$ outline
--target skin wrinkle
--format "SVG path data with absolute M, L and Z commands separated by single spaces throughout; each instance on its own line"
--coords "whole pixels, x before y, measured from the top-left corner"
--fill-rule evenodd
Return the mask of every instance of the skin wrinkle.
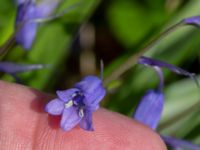
M 70 149 L 77 150 L 81 149 L 94 150 L 108 150 L 112 149 L 119 150 L 123 149 L 155 150 L 164 150 L 166 149 L 158 134 L 157 135 L 154 131 L 143 125 L 129 118 L 114 112 L 109 111 L 101 108 L 93 114 L 93 121 L 95 132 L 88 132 L 83 130 L 78 126 L 68 132 L 64 132 L 59 126 L 60 120 L 60 116 L 51 116 L 44 112 L 44 103 L 53 98 L 53 97 L 30 88 L 23 86 L 0 81 L 0 140 L 0 148 L 10 145 L 9 150 L 12 150 L 18 148 L 29 150 L 34 149 L 41 150 L 45 149 L 52 150 Z M 21 115 L 21 117 L 10 118 L 11 114 L 6 112 L 11 111 L 17 115 Z M 2 129 L 2 126 L 7 127 Z

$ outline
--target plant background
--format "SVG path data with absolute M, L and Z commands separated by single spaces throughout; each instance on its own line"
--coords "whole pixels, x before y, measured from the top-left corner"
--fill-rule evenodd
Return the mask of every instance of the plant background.
M 108 76 L 116 69 L 129 57 L 135 54 L 153 37 L 171 25 L 172 25 L 184 18 L 195 15 L 200 15 L 200 1 L 194 0 L 154 0 L 153 2 L 150 0 L 109 0 L 105 1 L 95 0 L 67 0 L 63 0 L 62 4 L 55 12 L 60 12 L 74 4 L 80 3 L 80 5 L 63 16 L 52 21 L 41 23 L 36 39 L 30 51 L 25 51 L 19 46 L 13 47 L 5 56 L 0 58 L 3 60 L 29 64 L 50 64 L 50 68 L 19 74 L 26 85 L 47 92 L 53 93 L 58 89 L 64 89 L 68 88 L 85 75 L 90 74 L 100 75 L 100 59 L 103 59 L 105 67 L 104 74 L 104 79 Z M 165 86 L 164 90 L 165 96 L 165 107 L 161 122 L 158 131 L 164 134 L 186 139 L 192 141 L 197 144 L 200 144 L 200 101 L 200 94 L 199 90 L 191 79 L 181 76 L 175 74 L 165 70 Z M 102 106 L 114 111 L 130 116 L 145 91 L 151 88 L 156 88 L 158 81 L 157 77 L 152 70 L 139 65 L 137 65 L 124 74 L 120 79 L 114 81 L 107 86 L 108 90 L 107 96 L 102 103 Z M 160 59 L 183 68 L 198 75 L 200 71 L 200 29 L 189 26 L 179 29 L 168 36 L 155 46 L 145 55 Z M 16 8 L 13 0 L 1 0 L 0 11 L 0 46 L 10 37 L 13 32 L 16 12 Z M 0 75 L 1 79 L 9 81 L 14 81 L 10 76 L 2 73 Z M 180 113 L 192 105 L 194 106 L 185 113 Z M 175 120 L 167 121 L 178 114 L 180 114 Z

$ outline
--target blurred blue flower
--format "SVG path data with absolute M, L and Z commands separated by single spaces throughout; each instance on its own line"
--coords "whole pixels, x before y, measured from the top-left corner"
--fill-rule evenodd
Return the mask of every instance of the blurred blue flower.
M 160 81 L 160 85 L 158 89 L 156 90 L 150 90 L 144 95 L 139 104 L 134 114 L 133 113 L 133 118 L 155 130 L 156 130 L 157 127 L 160 120 L 163 109 L 164 103 L 164 95 L 162 91 L 163 86 L 164 84 L 162 70 L 161 72 L 160 67 L 164 67 L 169 69 L 179 74 L 182 74 L 190 76 L 191 74 L 188 72 L 182 69 L 167 63 L 149 58 L 143 56 L 139 59 L 139 63 L 144 65 L 151 66 L 157 73 L 159 77 Z M 174 138 L 161 135 L 162 139 L 164 140 L 166 144 L 170 145 L 172 148 L 176 149 L 180 149 L 184 148 L 192 150 L 200 150 L 200 146 L 190 143 L 190 142 Z
M 162 92 L 160 91 L 152 90 L 148 90 L 142 98 L 133 116 L 134 119 L 140 122 L 145 124 L 153 129 L 156 129 L 161 117 L 162 112 L 164 103 L 164 96 Z
M 200 27 L 200 16 L 191 16 L 193 17 L 186 18 L 181 21 L 185 24 L 192 25 L 193 25 L 197 27 Z
M 70 89 L 62 91 L 57 91 L 57 94 L 58 98 L 52 100 L 47 104 L 45 108 L 46 112 L 47 112 L 52 115 L 62 115 L 60 125 L 63 130 L 68 131 L 74 127 L 78 124 L 79 124 L 82 129 L 90 131 L 93 131 L 92 117 L 92 113 L 98 109 L 100 101 L 102 100 L 105 95 L 106 92 L 103 86 L 102 81 L 102 80 L 95 76 L 88 76 L 81 80 L 80 82 L 76 83 L 74 87 Z
M 20 30 L 18 31 L 16 31 L 16 42 L 21 45 L 24 49 L 29 50 L 31 47 L 36 35 L 38 26 L 38 22 L 34 20 L 38 19 L 42 19 L 46 17 L 52 13 L 57 6 L 58 4 L 58 0 L 44 0 L 38 4 L 36 4 L 35 0 L 17 0 L 17 9 L 16 24 L 15 26 L 16 30 Z
M 40 64 L 24 65 L 26 64 L 18 64 L 11 62 L 0 62 L 0 72 L 2 72 L 6 73 L 10 75 L 14 78 L 15 78 L 17 82 L 21 82 L 21 80 L 17 77 L 17 73 L 18 73 L 34 70 L 41 69 L 47 66 Z

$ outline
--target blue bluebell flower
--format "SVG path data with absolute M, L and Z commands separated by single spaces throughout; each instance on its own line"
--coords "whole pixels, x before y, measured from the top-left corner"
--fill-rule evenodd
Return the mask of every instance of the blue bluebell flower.
M 163 74 L 160 68 L 154 66 L 153 68 L 156 72 L 159 78 L 160 83 L 157 89 L 153 90 L 148 90 L 142 98 L 134 114 L 133 113 L 133 118 L 140 122 L 145 124 L 153 129 L 156 129 L 158 124 L 160 120 L 163 109 L 164 103 L 164 98 L 163 89 L 164 83 Z
M 16 79 L 17 82 L 21 82 L 20 78 L 18 76 L 17 78 L 17 73 L 25 72 L 35 70 L 41 69 L 45 67 L 46 67 L 46 65 L 38 64 L 24 65 L 26 64 L 18 64 L 11 62 L 0 62 L 0 72 L 6 73 L 10 75 L 15 79 Z
M 35 20 L 44 18 L 51 14 L 57 6 L 58 4 L 58 0 L 52 1 L 54 0 L 44 0 L 38 4 L 36 4 L 35 0 L 18 0 L 17 3 L 17 8 L 16 25 L 16 30 L 18 29 L 16 36 L 16 42 L 21 45 L 24 49 L 29 50 L 31 47 L 33 43 L 37 32 L 38 26 L 38 22 L 34 21 Z
M 150 66 L 156 71 L 158 75 L 160 80 L 160 84 L 157 90 L 150 90 L 144 95 L 139 104 L 134 114 L 133 113 L 133 118 L 155 130 L 156 130 L 162 114 L 164 103 L 164 95 L 162 91 L 162 90 L 164 83 L 162 71 L 161 72 L 160 67 L 164 67 L 177 73 L 189 76 L 192 74 L 182 69 L 167 63 L 142 56 L 139 60 L 139 63 L 145 65 Z M 193 144 L 187 141 L 182 140 L 171 137 L 169 137 L 161 135 L 161 136 L 165 143 L 169 145 L 173 148 L 178 150 L 179 149 L 185 148 L 189 150 L 200 150 L 200 146 L 198 145 Z
M 82 129 L 90 131 L 93 131 L 92 114 L 95 111 L 99 108 L 99 104 L 105 95 L 106 92 L 104 86 L 103 88 L 102 80 L 95 76 L 87 76 L 82 80 L 74 85 L 74 87 L 70 89 L 62 91 L 58 91 L 56 92 L 58 97 L 52 100 L 46 105 L 45 110 L 47 112 L 52 115 L 62 115 L 60 125 L 63 130 L 68 131 L 70 130 L 78 124 L 79 124 Z

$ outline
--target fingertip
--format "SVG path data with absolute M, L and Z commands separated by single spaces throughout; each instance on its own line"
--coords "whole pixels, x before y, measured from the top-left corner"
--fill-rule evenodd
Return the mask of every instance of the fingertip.
M 114 112 L 109 111 L 101 108 L 93 114 L 93 121 L 94 131 L 92 132 L 85 131 L 78 126 L 67 132 L 60 129 L 60 116 L 51 116 L 44 112 L 44 103 L 50 98 L 48 95 L 33 89 L 23 86 L 0 81 L 0 143 L 0 147 L 8 147 L 8 149 L 16 149 L 16 147 L 23 149 L 54 149 L 59 150 L 68 148 L 69 149 L 108 149 L 114 149 L 118 150 L 125 149 L 152 150 L 165 150 L 166 148 L 159 135 L 149 128 L 129 118 Z
M 116 149 L 130 148 L 134 149 L 145 150 L 164 150 L 167 148 L 158 134 L 148 127 L 132 119 L 118 113 L 109 111 L 105 109 L 101 109 L 95 113 L 96 117 L 94 119 L 94 123 L 96 122 L 95 126 L 95 130 L 99 131 L 100 134 L 108 136 L 109 140 L 112 142 Z M 102 139 L 105 138 L 104 136 Z
M 94 131 L 90 132 L 83 130 L 78 126 L 77 126 L 71 130 L 66 132 L 62 130 L 57 126 L 53 129 L 48 125 L 53 124 L 59 124 L 60 119 L 54 120 L 54 119 L 46 121 L 45 117 L 39 122 L 41 123 L 40 128 L 42 131 L 41 133 L 40 129 L 37 133 L 37 138 L 39 138 L 38 142 L 39 148 L 48 140 L 52 144 L 46 144 L 47 148 L 53 147 L 58 144 L 61 148 L 68 147 L 73 147 L 73 149 L 89 149 L 87 150 L 94 149 L 114 149 L 118 150 L 125 149 L 151 150 L 166 150 L 165 145 L 159 135 L 149 128 L 147 126 L 143 125 L 136 121 L 117 113 L 108 111 L 108 110 L 101 108 L 93 114 L 93 119 Z M 49 136 L 43 136 L 47 134 Z

